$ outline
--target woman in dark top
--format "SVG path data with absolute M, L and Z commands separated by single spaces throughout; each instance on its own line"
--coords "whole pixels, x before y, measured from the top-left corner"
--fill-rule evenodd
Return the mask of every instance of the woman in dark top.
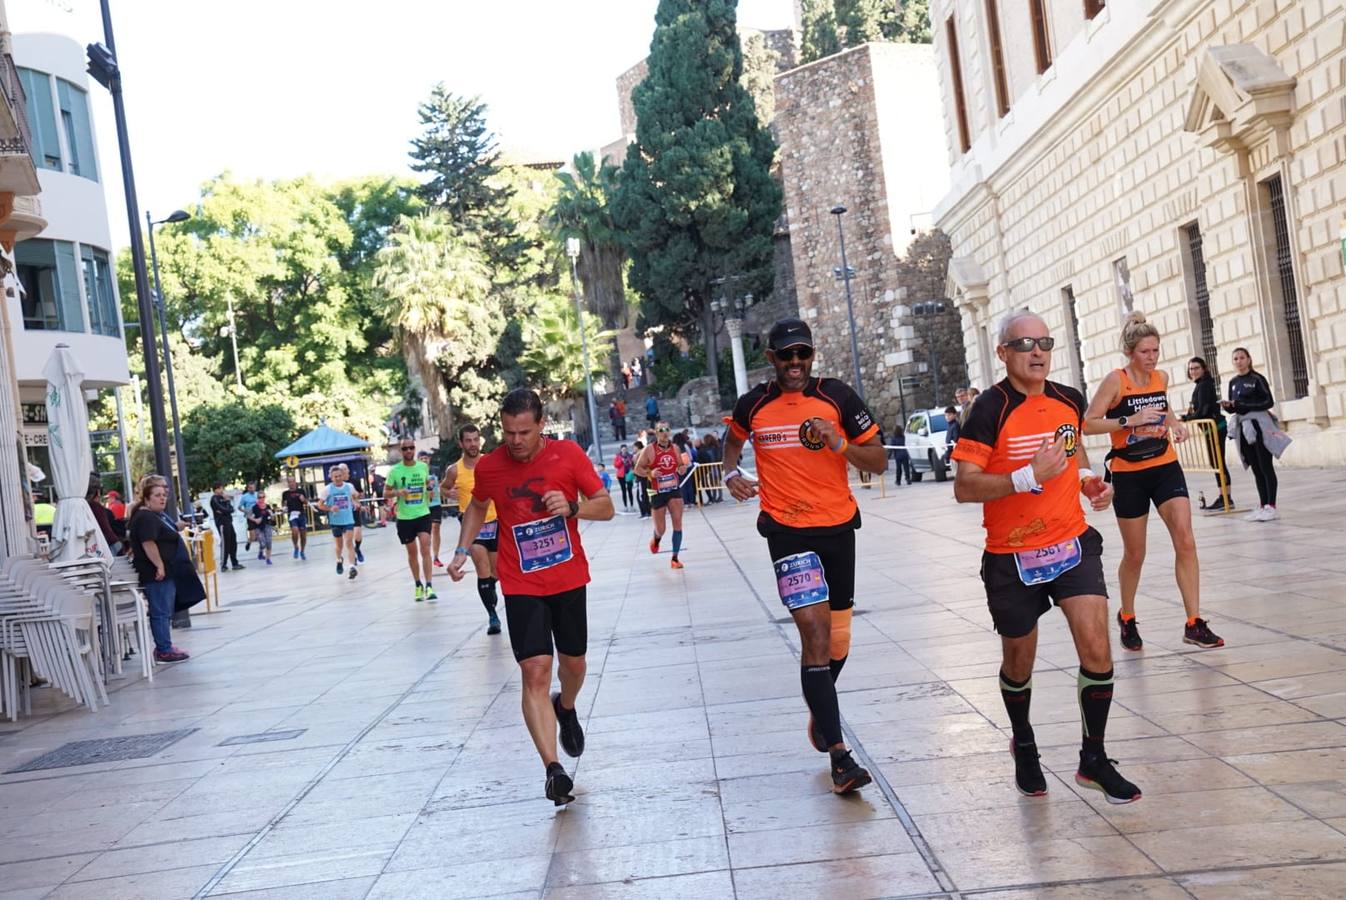
M 168 494 L 167 479 L 158 475 L 149 475 L 142 479 L 137 490 L 136 501 L 131 509 L 128 533 L 133 555 L 132 561 L 148 603 L 150 624 L 155 644 L 154 659 L 159 662 L 176 662 L 189 658 L 187 653 L 173 646 L 171 638 L 171 619 L 178 608 L 187 608 L 204 597 L 204 590 L 197 577 L 186 546 L 173 522 L 165 512 Z
M 1256 440 L 1250 442 L 1244 432 L 1241 422 L 1237 422 L 1236 438 L 1242 460 L 1253 472 L 1261 505 L 1244 518 L 1253 521 L 1270 521 L 1280 517 L 1276 509 L 1278 481 L 1275 473 L 1273 456 L 1266 446 L 1260 425 L 1254 421 L 1252 425 Z M 1228 400 L 1221 402 L 1222 408 L 1241 417 L 1246 414 L 1271 410 L 1276 404 L 1267 379 L 1252 368 L 1251 356 L 1245 348 L 1236 348 L 1231 359 L 1238 373 L 1230 382 L 1228 388 Z
M 1184 421 L 1210 419 L 1216 422 L 1218 437 L 1217 441 L 1209 444 L 1208 450 L 1213 466 L 1221 469 L 1217 478 L 1217 495 L 1214 502 L 1201 508 L 1215 511 L 1232 510 L 1234 506 L 1227 463 L 1222 452 L 1227 433 L 1227 423 L 1220 405 L 1217 387 L 1204 358 L 1194 356 L 1189 362 L 1187 368 L 1189 379 L 1195 383 L 1187 414 L 1182 417 Z M 1222 488 L 1229 490 L 1228 506 L 1220 492 Z

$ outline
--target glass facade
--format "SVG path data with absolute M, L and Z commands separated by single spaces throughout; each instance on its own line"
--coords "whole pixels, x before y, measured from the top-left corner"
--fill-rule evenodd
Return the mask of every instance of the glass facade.
M 108 256 L 105 252 L 85 245 L 81 245 L 85 292 L 91 333 L 115 337 L 121 336 L 117 312 L 116 296 L 113 289 L 111 269 Z
M 101 249 L 65 241 L 38 239 L 25 240 L 15 245 L 16 271 L 24 293 L 21 304 L 25 329 L 82 332 L 114 337 L 121 337 L 116 295 L 109 256 Z M 88 318 L 87 330 L 85 315 L 86 306 Z
M 93 180 L 98 180 L 88 99 L 85 91 L 77 85 L 35 70 L 19 67 L 18 71 L 27 98 L 26 111 L 34 144 L 33 156 L 39 166 L 50 170 L 63 171 Z

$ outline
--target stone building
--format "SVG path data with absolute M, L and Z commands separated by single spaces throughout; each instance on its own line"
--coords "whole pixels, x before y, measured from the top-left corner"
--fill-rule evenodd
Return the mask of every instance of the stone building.
M 1008 309 L 1026 306 L 1044 316 L 1061 340 L 1054 377 L 1087 389 L 1124 361 L 1118 349 L 1119 324 L 1127 309 L 1143 310 L 1164 334 L 1163 359 L 1175 407 L 1187 406 L 1186 359 L 1200 354 L 1227 377 L 1233 348 L 1244 346 L 1270 381 L 1294 444 L 1282 461 L 1294 465 L 1346 463 L 1346 286 L 1339 229 L 1346 228 L 1346 9 L 1339 0 L 1025 0 L 935 0 L 931 4 L 953 189 L 937 208 L 936 221 L 954 243 L 950 277 L 975 381 L 1000 377 L 993 351 L 997 321 Z
M 779 74 L 776 83 L 776 121 L 800 315 L 812 324 L 819 353 L 817 370 L 855 381 L 844 283 L 836 277 L 842 261 L 836 207 L 841 204 L 848 264 L 855 272 L 851 282 L 861 374 L 866 399 L 887 430 L 903 419 L 906 410 L 951 402 L 954 388 L 967 382 L 959 326 L 952 302 L 943 304 L 944 312 L 921 316 L 944 301 L 949 245 L 942 233 L 928 231 L 929 212 L 945 190 L 935 58 L 931 46 L 870 43 Z

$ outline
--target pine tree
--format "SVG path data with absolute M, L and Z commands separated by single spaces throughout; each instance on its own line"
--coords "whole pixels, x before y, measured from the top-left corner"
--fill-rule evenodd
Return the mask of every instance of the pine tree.
M 803 62 L 808 63 L 835 54 L 841 50 L 837 19 L 834 0 L 803 0 L 801 23 L 801 53 Z
M 736 0 L 660 0 L 648 64 L 649 75 L 632 93 L 638 120 L 635 142 L 628 149 L 614 206 L 617 223 L 625 232 L 632 261 L 629 283 L 641 297 L 640 327 L 667 326 L 681 335 L 699 331 L 711 346 L 714 340 L 709 302 L 714 278 L 739 275 L 742 289 L 764 298 L 773 287 L 773 228 L 781 209 L 781 190 L 769 173 L 776 147 L 769 133 L 760 126 L 751 97 L 741 84 L 742 58 L 736 27 Z M 709 374 L 714 375 L 714 347 L 708 346 Z
M 844 31 L 844 46 L 855 47 L 871 41 L 893 40 L 896 21 L 896 7 L 892 0 L 835 0 L 834 8 L 837 21 Z

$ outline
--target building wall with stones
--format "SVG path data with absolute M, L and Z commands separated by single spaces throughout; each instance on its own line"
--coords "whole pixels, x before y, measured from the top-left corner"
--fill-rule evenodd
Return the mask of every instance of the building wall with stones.
M 800 315 L 812 326 L 819 355 L 814 371 L 855 382 L 844 284 L 833 276 L 842 259 L 836 216 L 829 211 L 839 203 L 849 210 L 842 216 L 848 263 L 856 272 L 851 282 L 862 383 L 871 409 L 889 432 L 902 417 L 904 407 L 946 405 L 966 377 L 956 313 L 948 303 L 945 313 L 927 318 L 916 316 L 915 304 L 944 299 L 950 245 L 939 232 L 912 232 L 912 216 L 928 211 L 939 194 L 944 169 L 940 119 L 933 52 L 929 46 L 867 44 L 790 71 L 776 78 L 777 122 Z M 940 395 L 936 398 L 931 362 L 937 355 L 940 365 Z M 903 378 L 915 382 L 910 390 L 902 387 Z
M 1054 377 L 1089 389 L 1125 360 L 1118 348 L 1121 319 L 1130 307 L 1144 312 L 1163 334 L 1161 366 L 1169 373 L 1172 405 L 1185 409 L 1191 394 L 1184 368 L 1189 356 L 1203 355 L 1227 381 L 1233 348 L 1246 346 L 1274 389 L 1278 411 L 1295 441 L 1281 462 L 1292 466 L 1346 463 L 1346 282 L 1340 242 L 1346 227 L 1346 9 L 1339 0 L 1136 0 L 1108 4 L 1091 20 L 1075 0 L 1046 3 L 1051 65 L 1039 75 L 1030 24 L 1014 4 L 1000 3 L 1004 67 L 992 67 L 985 0 L 933 0 L 931 11 L 941 68 L 939 85 L 953 188 L 937 209 L 936 222 L 953 240 L 950 289 L 961 309 L 965 343 L 977 380 L 990 381 L 1002 371 L 993 354 L 997 321 L 1009 309 L 1027 307 L 1044 316 L 1058 338 Z M 954 93 L 950 27 L 955 31 L 963 96 Z M 966 143 L 957 120 L 960 102 L 967 115 Z M 998 91 L 996 72 L 1004 69 L 1004 91 Z

